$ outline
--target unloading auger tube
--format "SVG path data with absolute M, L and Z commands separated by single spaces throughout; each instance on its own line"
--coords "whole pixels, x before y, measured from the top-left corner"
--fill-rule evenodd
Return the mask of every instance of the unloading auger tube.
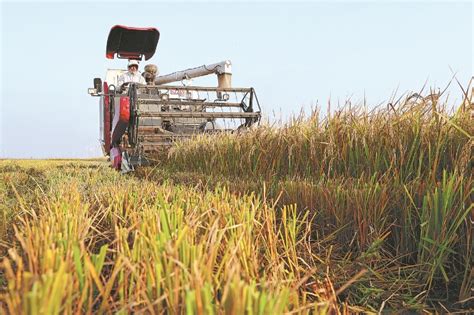
M 260 106 L 254 88 L 234 88 L 231 83 L 232 73 L 232 63 L 227 61 L 200 66 L 156 77 L 149 73 L 144 73 L 147 84 L 130 83 L 123 86 L 116 86 L 118 76 L 126 70 L 119 69 L 108 69 L 103 84 L 100 78 L 94 79 L 94 88 L 89 89 L 89 94 L 100 97 L 100 141 L 105 155 L 109 156 L 113 167 L 124 172 L 132 171 L 135 166 L 148 164 L 156 152 L 161 152 L 178 140 L 189 138 L 196 134 L 205 133 L 231 132 L 252 126 L 260 121 Z M 159 37 L 159 32 L 155 28 L 140 29 L 115 26 L 109 35 L 106 54 L 107 58 L 113 58 L 115 54 L 120 58 L 147 60 L 154 54 Z M 217 75 L 217 87 L 210 87 L 185 85 L 190 79 L 212 74 Z M 147 43 L 151 41 L 156 45 L 132 47 L 138 41 L 126 40 L 137 36 L 147 37 Z M 158 69 L 154 66 L 149 66 L 145 69 Z

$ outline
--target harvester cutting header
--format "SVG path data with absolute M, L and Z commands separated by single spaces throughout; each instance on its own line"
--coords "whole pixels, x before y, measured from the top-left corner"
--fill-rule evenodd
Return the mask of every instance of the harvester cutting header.
M 260 108 L 254 88 L 232 88 L 232 65 L 229 60 L 184 70 L 160 76 L 156 65 L 147 64 L 142 74 L 138 73 L 139 62 L 153 57 L 161 34 L 156 28 L 136 28 L 116 25 L 110 30 L 106 48 L 106 58 L 128 59 L 128 71 L 123 69 L 108 69 L 103 82 L 100 78 L 94 78 L 94 88 L 89 88 L 89 95 L 100 97 L 100 141 L 105 155 L 110 156 L 111 163 L 116 170 L 128 171 L 139 165 L 147 164 L 150 155 L 172 145 L 175 140 L 188 138 L 199 133 L 231 132 L 238 129 L 249 127 L 260 121 Z M 193 86 L 189 84 L 191 79 L 212 74 L 217 76 L 217 87 Z M 181 84 L 168 85 L 177 82 Z

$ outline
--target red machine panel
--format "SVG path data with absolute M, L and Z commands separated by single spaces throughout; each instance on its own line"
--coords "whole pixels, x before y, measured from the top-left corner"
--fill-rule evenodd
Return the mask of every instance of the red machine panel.
M 120 97 L 120 121 L 127 122 L 127 124 L 130 118 L 130 98 L 127 96 L 122 96 L 124 97 Z
M 130 98 L 127 96 L 121 96 L 118 103 L 115 104 L 114 109 L 115 107 L 112 132 L 111 142 L 113 147 L 117 146 L 121 141 L 121 139 L 127 128 L 129 123 L 130 115 Z

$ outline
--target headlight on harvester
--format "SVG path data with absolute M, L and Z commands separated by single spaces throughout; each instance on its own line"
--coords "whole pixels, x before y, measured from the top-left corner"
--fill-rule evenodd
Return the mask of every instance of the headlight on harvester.
M 160 96 L 162 101 L 167 102 L 169 99 L 169 95 L 167 94 L 161 94 L 161 96 Z

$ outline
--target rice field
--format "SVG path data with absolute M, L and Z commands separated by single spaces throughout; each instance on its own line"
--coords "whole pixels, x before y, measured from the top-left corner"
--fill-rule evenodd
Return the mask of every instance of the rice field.
M 473 161 L 472 157 L 474 125 L 469 112 L 462 107 L 455 112 L 446 110 L 447 105 L 431 101 L 412 103 L 406 101 L 368 112 L 362 107 L 344 108 L 322 119 L 317 111 L 279 127 L 265 125 L 242 133 L 200 137 L 176 145 L 167 156 L 158 157 L 155 165 L 124 175 L 114 172 L 105 160 L 0 160 L 0 314 L 109 314 L 113 313 L 180 314 L 338 314 L 412 311 L 419 312 L 474 311 L 473 227 L 474 221 Z

